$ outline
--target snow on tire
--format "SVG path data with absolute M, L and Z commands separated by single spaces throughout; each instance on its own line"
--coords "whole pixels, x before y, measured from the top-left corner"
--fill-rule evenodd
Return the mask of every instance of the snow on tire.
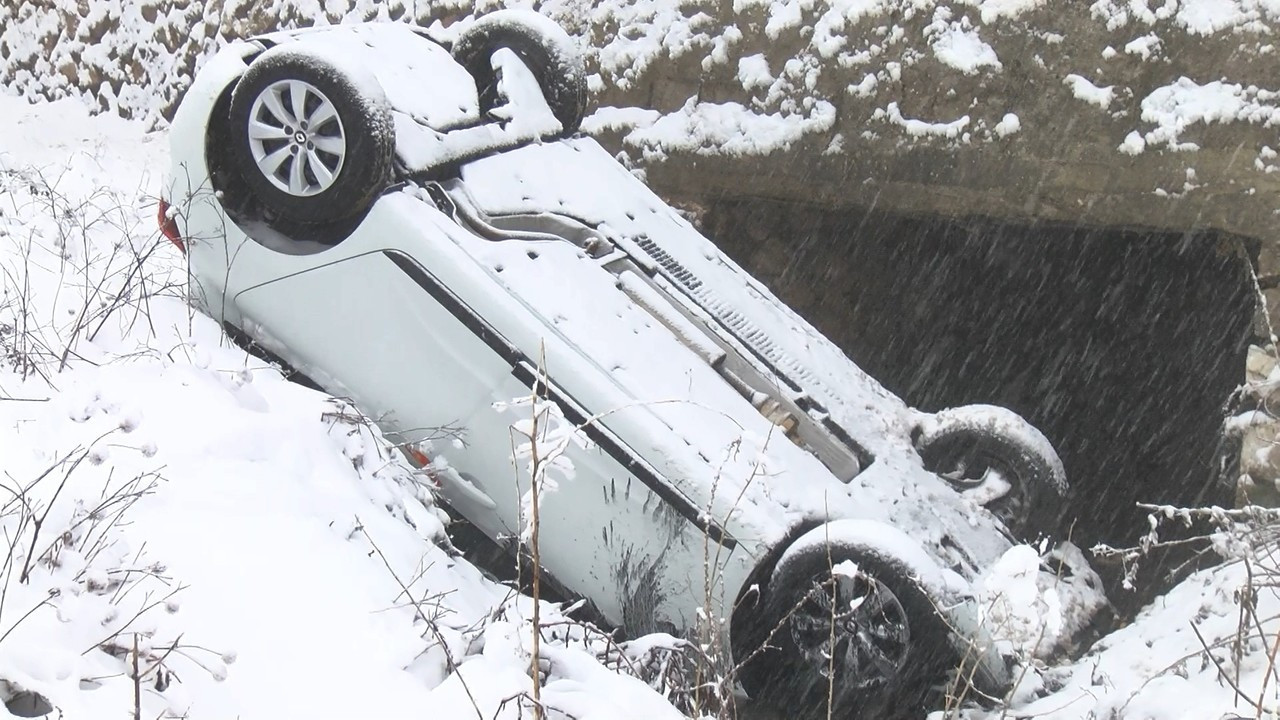
M 555 22 L 533 11 L 510 9 L 491 13 L 482 17 L 460 35 L 452 49 L 453 58 L 466 69 L 476 81 L 482 113 L 493 110 L 501 100 L 497 90 L 497 76 L 492 64 L 493 53 L 502 48 L 510 49 L 521 59 L 537 79 L 548 106 L 562 127 L 561 136 L 568 136 L 577 131 L 583 118 L 586 104 L 585 69 L 581 53 L 570 36 Z
M 1069 489 L 1063 464 L 1047 438 L 1020 416 L 1006 408 L 988 405 L 969 405 L 943 410 L 927 418 L 918 429 L 914 442 L 926 468 L 935 473 L 999 517 L 1013 534 L 1023 536 L 1029 533 L 1032 518 L 1049 503 L 1067 496 Z
M 366 210 L 389 179 L 395 142 L 391 115 L 380 86 L 372 76 L 358 68 L 348 68 L 314 50 L 284 45 L 265 51 L 250 66 L 233 91 L 229 115 L 231 148 L 240 174 L 263 206 L 286 220 L 310 224 L 329 223 L 353 217 Z

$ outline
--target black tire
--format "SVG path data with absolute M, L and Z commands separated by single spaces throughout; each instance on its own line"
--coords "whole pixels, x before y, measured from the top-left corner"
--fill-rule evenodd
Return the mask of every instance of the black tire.
M 491 63 L 492 54 L 500 48 L 510 49 L 524 62 L 537 79 L 547 104 L 562 127 L 561 137 L 572 135 L 580 127 L 585 111 L 587 94 L 583 59 L 569 35 L 556 23 L 532 11 L 502 10 L 481 17 L 458 38 L 452 49 L 453 58 L 476 80 L 481 112 L 486 113 L 494 109 L 500 99 L 497 90 L 497 77 Z
M 233 91 L 229 115 L 231 152 L 242 177 L 263 208 L 289 221 L 310 225 L 331 223 L 357 216 L 367 210 L 375 197 L 384 189 L 390 178 L 395 141 L 391 114 L 373 79 L 360 83 L 319 54 L 300 47 L 285 45 L 267 50 L 252 63 Z M 303 163 L 303 175 L 316 186 L 307 194 L 298 194 L 276 184 L 286 179 L 277 174 L 274 180 L 259 166 L 250 134 L 250 120 L 284 125 L 258 100 L 290 80 L 304 83 L 314 92 L 303 95 L 307 103 L 328 101 L 335 112 L 336 120 L 326 120 L 311 128 L 316 143 L 333 140 L 335 127 L 341 138 L 342 155 L 329 155 L 309 139 L 306 144 L 326 166 L 336 165 L 330 181 L 320 180 L 311 162 Z M 274 139 L 260 140 L 259 152 L 271 151 L 297 143 Z M 291 170 L 299 155 L 292 152 L 293 159 L 285 158 Z M 277 96 L 291 106 L 291 97 Z
M 976 486 L 990 469 L 1013 478 L 1008 492 L 985 505 L 1016 538 L 1030 538 L 1039 523 L 1049 521 L 1049 516 L 1070 492 L 1062 464 L 1048 440 L 1020 416 L 1005 408 L 983 405 L 970 405 L 940 411 L 920 428 L 914 443 L 926 468 L 960 490 Z
M 842 720 L 885 720 L 922 717 L 942 690 L 947 672 L 955 669 L 959 659 L 948 639 L 950 630 L 926 592 L 914 580 L 907 565 L 874 549 L 832 540 L 830 545 L 810 544 L 798 551 L 786 553 L 775 570 L 759 606 L 739 610 L 751 614 L 735 623 L 742 635 L 734 637 L 735 655 L 743 661 L 738 678 L 753 700 L 782 709 L 786 717 L 807 720 L 828 717 L 828 699 L 833 703 L 832 717 Z M 857 673 L 847 660 L 849 654 L 837 651 L 833 675 L 822 676 L 825 661 L 815 660 L 812 648 L 806 652 L 804 638 L 828 637 L 831 631 L 830 619 L 815 629 L 810 620 L 797 621 L 819 593 L 831 591 L 833 584 L 819 590 L 814 584 L 832 581 L 831 567 L 849 560 L 857 565 L 860 577 L 871 578 L 893 597 L 896 606 L 873 614 L 885 628 L 895 626 L 889 619 L 899 617 L 905 622 L 905 646 L 897 634 L 889 647 L 899 647 L 902 652 L 886 653 L 898 660 L 890 672 Z M 844 678 L 851 681 L 832 685 L 827 677 Z M 869 599 L 858 610 L 873 607 Z M 864 580 L 863 589 L 871 586 Z

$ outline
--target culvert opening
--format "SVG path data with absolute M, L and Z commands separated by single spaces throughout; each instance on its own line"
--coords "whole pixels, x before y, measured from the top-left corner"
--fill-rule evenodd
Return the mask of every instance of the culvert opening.
M 833 210 L 756 199 L 716 201 L 703 206 L 702 227 L 720 246 L 845 349 L 859 365 L 915 407 L 929 411 L 975 402 L 1005 405 L 1026 416 L 1056 444 L 1074 488 L 1074 501 L 1041 522 L 1061 537 L 1069 535 L 1085 548 L 1096 542 L 1130 543 L 1147 528 L 1136 501 L 1191 505 L 1234 503 L 1235 459 L 1219 445 L 1225 402 L 1242 381 L 1255 308 L 1248 241 L 1217 233 L 1174 233 L 1139 229 L 1020 223 L 975 217 L 917 217 L 881 211 Z

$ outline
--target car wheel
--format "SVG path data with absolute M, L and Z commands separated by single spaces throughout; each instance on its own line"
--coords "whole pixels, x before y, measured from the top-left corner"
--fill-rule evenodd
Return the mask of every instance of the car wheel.
M 856 719 L 921 717 L 945 672 L 956 667 L 955 654 L 948 640 L 949 629 L 928 596 L 913 579 L 908 567 L 877 550 L 833 540 L 785 554 L 774 572 L 760 606 L 753 611 L 745 647 L 734 648 L 742 661 L 738 678 L 753 699 L 787 710 L 788 717 Z M 847 560 L 857 569 L 845 574 L 839 566 Z
M 459 36 L 452 49 L 453 58 L 476 80 L 481 112 L 486 113 L 497 107 L 501 100 L 498 90 L 498 78 L 491 61 L 493 53 L 502 48 L 510 49 L 521 59 L 537 79 L 548 106 L 562 126 L 562 136 L 569 136 L 578 130 L 584 115 L 586 103 L 585 71 L 581 54 L 570 36 L 555 22 L 533 11 L 515 10 L 501 10 L 482 17 Z
M 393 124 L 381 89 L 371 77 L 357 79 L 319 53 L 285 44 L 262 53 L 250 66 L 233 91 L 229 115 L 231 148 L 242 177 L 264 208 L 288 220 L 310 224 L 332 223 L 364 212 L 389 179 L 394 143 Z
M 1017 537 L 1025 537 L 1032 529 L 1034 520 L 1049 504 L 1066 497 L 1069 490 L 1062 463 L 1045 436 L 1014 412 L 997 406 L 971 405 L 939 411 L 921 425 L 915 438 L 915 445 L 926 467 L 960 491 L 986 507 Z

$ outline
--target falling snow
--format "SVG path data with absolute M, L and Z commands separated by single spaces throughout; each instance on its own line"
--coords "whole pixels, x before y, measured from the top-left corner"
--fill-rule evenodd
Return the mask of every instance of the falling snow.
M 163 472 L 166 481 L 137 505 L 133 524 L 112 530 L 115 549 L 40 570 L 30 584 L 14 585 L 8 602 L 25 607 L 53 603 L 0 644 L 4 680 L 47 696 L 70 717 L 126 716 L 133 711 L 125 648 L 100 652 L 97 635 L 128 628 L 153 649 L 188 639 L 213 650 L 174 661 L 183 682 L 145 695 L 143 710 L 199 718 L 471 716 L 473 694 L 485 717 L 500 717 L 502 699 L 527 690 L 528 599 L 515 598 L 449 551 L 439 507 L 409 479 L 411 470 L 379 455 L 380 437 L 325 418 L 335 406 L 225 344 L 217 328 L 170 293 L 126 325 L 113 322 L 98 340 L 81 344 L 49 379 L 0 372 L 0 471 L 28 478 L 66 451 L 84 445 L 86 484 L 67 497 L 64 525 L 110 483 L 106 468 Z M 946 149 L 983 144 L 1011 153 L 1045 121 L 1009 96 L 961 95 L 945 112 L 916 100 L 905 81 L 933 63 L 979 83 L 1014 71 L 1002 42 L 1054 6 L 1047 0 L 734 0 L 734 20 L 721 25 L 673 0 L 604 0 L 585 13 L 578 1 L 550 0 L 542 8 L 559 19 L 616 27 L 588 48 L 593 93 L 647 87 L 656 71 L 686 56 L 742 89 L 741 100 L 703 99 L 694 88 L 658 109 L 629 106 L 597 106 L 582 124 L 587 133 L 615 133 L 636 161 L 659 162 L 677 155 L 765 157 L 815 138 L 830 158 L 859 152 L 858 132 L 839 133 L 848 112 L 864 137 Z M 165 150 L 164 117 L 199 65 L 236 32 L 219 27 L 216 6 L 145 20 L 157 4 L 114 0 L 57 0 L 0 6 L 0 92 L 24 99 L 0 98 L 0 256 L 0 264 L 13 273 L 24 237 L 50 242 L 35 269 L 43 318 L 61 318 L 83 290 L 51 273 L 62 263 L 84 260 L 73 246 L 55 247 L 59 223 L 32 208 L 50 200 L 14 180 L 41 173 L 72 201 L 86 202 L 109 190 L 127 206 L 92 228 L 88 243 L 105 253 L 148 229 Z M 1106 163 L 1137 163 L 1173 151 L 1189 165 L 1141 192 L 1171 202 L 1208 183 L 1194 170 L 1203 131 L 1231 123 L 1273 130 L 1280 124 L 1280 80 L 1265 74 L 1249 81 L 1207 69 L 1190 77 L 1167 77 L 1158 70 L 1182 40 L 1227 36 L 1244 44 L 1276 33 L 1280 0 L 1095 0 L 1088 11 L 1106 46 L 1052 65 L 1052 91 L 1105 125 Z M 1236 644 L 1250 568 L 1240 562 L 1196 573 L 1077 657 L 1028 671 L 1011 699 L 1015 711 L 967 709 L 963 717 L 1151 718 L 1275 717 L 1277 688 L 1265 648 L 1248 633 Z M 584 710 L 579 718 L 680 718 L 661 695 L 572 648 L 557 648 L 544 697 Z M 1063 597 L 1027 582 L 1040 556 L 1018 545 L 984 579 L 993 621 L 1011 629 L 1008 642 L 1024 648 L 1061 634 Z M 92 590 L 143 561 L 185 590 L 139 624 L 127 627 Z M 393 3 L 275 0 L 269 12 L 282 18 L 390 19 Z M 423 571 L 412 589 L 438 595 L 443 642 L 431 640 L 373 550 L 376 544 L 405 575 Z M 148 282 L 179 287 L 185 274 L 178 255 L 164 246 L 149 266 Z M 1280 170 L 1275 141 L 1241 148 L 1239 162 L 1263 176 Z M 102 40 L 58 39 L 65 16 L 108 26 Z M 793 53 L 747 47 L 743 40 L 757 25 L 768 39 L 802 37 Z M 1277 637 L 1275 596 L 1257 598 L 1258 637 Z M 1044 59 L 1070 37 L 1054 32 L 1041 37 Z M 1140 85 L 1121 63 L 1137 64 L 1156 81 Z M 0 345 L 13 334 L 12 315 L 0 313 Z M 82 104 L 134 118 L 88 117 Z M 43 341 L 63 339 L 66 327 L 54 322 Z M 1181 296 L 1185 288 L 1152 286 L 1149 293 Z M 124 71 L 120 57 L 141 58 L 138 72 Z M 849 79 L 833 84 L 831 68 L 850 70 Z M 1255 710 L 1236 692 L 1268 701 Z M 21 199 L 24 212 L 3 214 Z M 6 293 L 0 310 L 15 313 Z

